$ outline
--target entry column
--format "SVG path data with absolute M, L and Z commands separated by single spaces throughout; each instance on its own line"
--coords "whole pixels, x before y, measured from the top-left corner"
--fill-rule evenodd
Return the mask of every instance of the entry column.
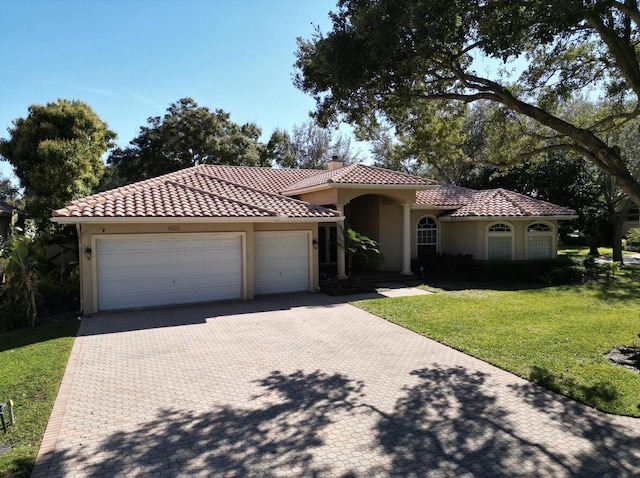
M 345 231 L 344 220 L 342 221 L 338 221 L 336 225 L 337 229 L 336 233 L 337 239 L 337 279 L 342 280 L 347 278 L 345 271 Z M 344 204 L 336 204 L 336 208 L 341 214 L 344 219 Z
M 403 275 L 412 275 L 411 266 L 411 237 L 410 210 L 411 204 L 403 204 L 403 267 L 401 273 Z

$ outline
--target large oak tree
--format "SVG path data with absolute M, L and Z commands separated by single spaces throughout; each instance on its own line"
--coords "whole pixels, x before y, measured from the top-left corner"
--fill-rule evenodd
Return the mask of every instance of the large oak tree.
M 534 0 L 453 0 L 445 2 L 426 0 L 340 0 L 337 12 L 331 13 L 332 30 L 325 34 L 318 30 L 311 39 L 298 41 L 295 86 L 314 96 L 317 106 L 315 116 L 324 123 L 341 118 L 365 131 L 375 131 L 381 121 L 402 126 L 403 112 L 419 111 L 420 102 L 456 100 L 467 103 L 482 100 L 494 101 L 511 120 L 535 122 L 541 141 L 529 143 L 530 151 L 518 151 L 526 156 L 561 149 L 571 151 L 588 160 L 609 176 L 635 202 L 640 204 L 640 185 L 609 133 L 640 114 L 639 11 L 636 0 L 555 0 L 551 2 Z M 607 113 L 580 122 L 563 115 L 562 103 L 578 95 L 606 99 Z

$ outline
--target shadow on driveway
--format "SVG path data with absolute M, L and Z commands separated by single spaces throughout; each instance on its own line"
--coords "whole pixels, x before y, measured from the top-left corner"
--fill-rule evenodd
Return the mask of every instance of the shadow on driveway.
M 392 476 L 397 477 L 442 476 L 498 477 L 531 476 L 630 477 L 639 474 L 637 437 L 608 423 L 583 416 L 580 407 L 546 408 L 547 392 L 534 385 L 516 390 L 524 401 L 531 401 L 540 413 L 562 421 L 579 437 L 591 440 L 595 446 L 587 452 L 575 452 L 570 445 L 551 440 L 543 444 L 533 442 L 526 431 L 512 422 L 509 411 L 497 405 L 496 397 L 486 390 L 486 374 L 459 367 L 434 366 L 410 372 L 415 384 L 405 388 L 390 412 L 382 411 L 366 397 L 366 384 L 343 375 L 321 372 L 284 374 L 276 370 L 256 382 L 262 393 L 253 398 L 259 402 L 251 409 L 230 403 L 205 413 L 193 413 L 176 405 L 167 407 L 151 420 L 143 423 L 133 432 L 114 433 L 96 446 L 92 453 L 80 457 L 65 453 L 50 456 L 53 474 L 65 472 L 64 463 L 68 460 L 79 462 L 77 469 L 89 476 L 179 476 L 196 474 L 234 477 L 317 476 Z M 355 421 L 369 420 L 373 424 L 369 434 L 349 431 Z M 336 442 L 330 444 L 327 437 L 331 427 L 339 429 Z M 96 453 L 100 460 L 90 460 Z M 340 428 L 343 421 L 351 424 Z
M 382 299 L 387 297 L 378 292 L 338 296 L 331 296 L 321 293 L 302 292 L 259 296 L 255 300 L 241 301 L 217 302 L 169 307 L 163 307 L 98 313 L 86 316 L 83 320 L 78 336 L 116 333 L 165 327 L 173 327 L 205 323 L 207 320 L 222 316 L 244 315 L 287 310 L 300 307 L 310 308 L 317 307 L 329 307 L 366 299 Z

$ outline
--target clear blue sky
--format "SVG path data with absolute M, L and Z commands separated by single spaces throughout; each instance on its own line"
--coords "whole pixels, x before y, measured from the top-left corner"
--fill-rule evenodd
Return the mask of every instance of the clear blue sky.
M 312 99 L 294 88 L 292 78 L 296 37 L 309 38 L 316 24 L 324 31 L 329 30 L 328 12 L 335 9 L 335 0 L 0 0 L 0 137 L 8 137 L 7 129 L 15 118 L 26 117 L 30 104 L 45 104 L 59 98 L 81 100 L 90 105 L 118 136 L 118 144 L 125 145 L 135 136 L 148 117 L 162 115 L 171 103 L 183 97 L 192 97 L 199 105 L 226 110 L 235 123 L 256 122 L 262 129 L 266 139 L 276 127 L 290 130 L 293 125 L 305 122 L 314 105 Z M 8 163 L 0 161 L 0 174 L 8 175 L 12 169 Z

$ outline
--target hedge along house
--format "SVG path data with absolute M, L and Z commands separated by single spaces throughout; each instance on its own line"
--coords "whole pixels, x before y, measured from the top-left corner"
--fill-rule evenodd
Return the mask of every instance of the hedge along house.
M 265 168 L 201 165 L 76 200 L 53 213 L 53 222 L 76 225 L 79 237 L 81 294 L 83 313 L 121 309 L 237 299 L 250 299 L 259 294 L 318 290 L 320 267 L 333 265 L 339 278 L 345 278 L 345 256 L 342 241 L 344 227 L 350 227 L 379 241 L 384 260 L 378 269 L 411 274 L 411 259 L 433 253 L 470 254 L 478 259 L 555 257 L 558 220 L 575 218 L 574 211 L 504 190 L 478 191 L 438 184 L 432 180 L 360 164 L 345 166 L 333 160 L 328 170 L 289 170 Z

